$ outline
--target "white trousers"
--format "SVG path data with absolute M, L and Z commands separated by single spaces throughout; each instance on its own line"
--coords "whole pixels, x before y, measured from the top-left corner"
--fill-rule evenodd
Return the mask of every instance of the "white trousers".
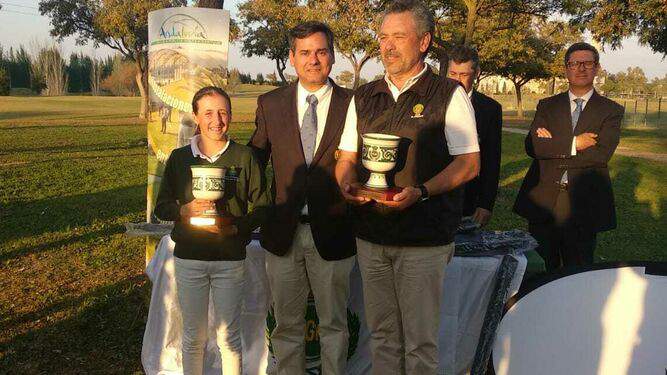
M 213 301 L 214 321 L 216 329 L 216 340 L 222 359 L 222 369 L 224 375 L 241 375 L 242 369 L 241 319 L 243 297 L 244 261 L 203 261 L 175 258 L 175 266 L 176 288 L 183 321 L 182 352 L 183 371 L 185 375 L 201 375 L 203 371 L 204 350 L 207 340 L 209 298 Z

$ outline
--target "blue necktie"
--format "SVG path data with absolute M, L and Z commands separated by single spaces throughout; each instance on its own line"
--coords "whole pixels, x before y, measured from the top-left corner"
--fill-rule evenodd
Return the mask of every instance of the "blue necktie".
M 578 120 L 583 109 L 583 105 L 584 99 L 580 98 L 573 99 L 576 104 L 576 108 L 572 114 L 572 127 L 573 131 L 576 128 Z
M 572 126 L 573 132 L 576 127 L 578 122 L 578 120 L 583 109 L 583 105 L 584 99 L 580 98 L 575 98 L 574 101 L 576 105 L 576 107 L 573 113 L 572 114 Z M 565 171 L 561 179 L 561 182 L 566 183 L 568 182 L 567 171 Z
M 315 149 L 317 133 L 317 117 L 316 108 L 319 100 L 312 94 L 307 96 L 306 100 L 309 105 L 304 115 L 302 123 L 300 135 L 305 159 L 307 165 L 310 165 L 311 161 L 312 161 Z

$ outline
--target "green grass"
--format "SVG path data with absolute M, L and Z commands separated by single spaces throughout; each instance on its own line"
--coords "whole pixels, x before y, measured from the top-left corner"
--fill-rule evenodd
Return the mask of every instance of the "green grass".
M 658 114 L 658 100 L 649 101 L 648 113 L 646 125 L 644 123 L 645 109 L 643 100 L 638 105 L 638 113 L 633 115 L 634 105 L 634 100 L 625 99 L 615 99 L 620 105 L 627 104 L 622 126 L 621 138 L 619 146 L 637 151 L 654 153 L 667 154 L 667 100 L 663 100 L 660 117 Z M 503 105 L 503 126 L 528 129 L 535 113 L 537 102 L 541 96 L 532 94 L 525 96 L 523 101 L 524 113 L 524 118 L 517 117 L 515 99 L 514 95 L 494 95 L 493 97 Z
M 0 104 L 0 275 L 0 374 L 29 373 L 132 373 L 141 371 L 140 352 L 150 287 L 143 275 L 145 243 L 143 239 L 127 238 L 122 223 L 143 220 L 145 214 L 146 168 L 146 124 L 135 117 L 139 98 L 81 97 L 68 96 L 60 98 L 16 97 L 3 98 Z M 619 229 L 600 235 L 598 254 L 609 260 L 667 260 L 667 226 L 665 210 L 667 166 L 634 158 L 614 157 L 611 164 L 619 217 Z M 509 211 L 529 161 L 523 154 L 522 136 L 504 133 L 501 185 L 491 229 L 525 228 L 525 222 Z M 232 137 L 244 143 L 254 129 L 255 93 L 233 98 L 234 122 L 231 127 Z
M 625 108 L 625 115 L 623 121 L 623 126 L 634 127 L 639 126 L 653 128 L 667 126 L 667 99 L 663 99 L 659 105 L 658 99 L 652 98 L 646 103 L 645 99 L 635 99 L 611 98 Z M 516 117 L 516 96 L 513 94 L 500 94 L 491 96 L 503 106 L 504 111 L 504 115 L 510 118 L 510 124 Z M 533 94 L 524 94 L 522 97 L 522 106 L 524 110 L 524 117 L 532 119 L 538 101 L 547 95 Z
M 597 255 L 606 260 L 626 261 L 631 260 L 667 261 L 667 190 L 664 183 L 667 179 L 667 164 L 622 156 L 613 156 L 610 166 L 618 220 L 618 229 L 602 233 L 598 237 Z M 530 164 L 530 160 L 526 157 L 523 151 L 524 136 L 505 132 L 503 136 L 500 187 L 490 228 L 505 230 L 515 228 L 527 229 L 527 222 L 511 212 L 518 189 Z

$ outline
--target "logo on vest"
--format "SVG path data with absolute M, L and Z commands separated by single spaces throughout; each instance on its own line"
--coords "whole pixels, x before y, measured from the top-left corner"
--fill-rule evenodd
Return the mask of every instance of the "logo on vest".
M 422 113 L 424 109 L 424 105 L 422 104 L 416 104 L 412 109 L 414 114 L 410 117 L 413 118 L 421 118 L 423 117 Z

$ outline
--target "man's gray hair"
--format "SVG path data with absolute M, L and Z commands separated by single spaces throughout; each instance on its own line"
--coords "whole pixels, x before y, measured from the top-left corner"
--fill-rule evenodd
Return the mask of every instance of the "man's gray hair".
M 430 33 L 431 37 L 431 42 L 425 54 L 426 55 L 430 49 L 433 40 L 435 28 L 435 22 L 433 14 L 423 2 L 419 0 L 397 0 L 387 5 L 387 6 L 381 16 L 382 21 L 387 15 L 407 12 L 411 12 L 415 21 L 417 32 L 420 37 L 426 33 Z

